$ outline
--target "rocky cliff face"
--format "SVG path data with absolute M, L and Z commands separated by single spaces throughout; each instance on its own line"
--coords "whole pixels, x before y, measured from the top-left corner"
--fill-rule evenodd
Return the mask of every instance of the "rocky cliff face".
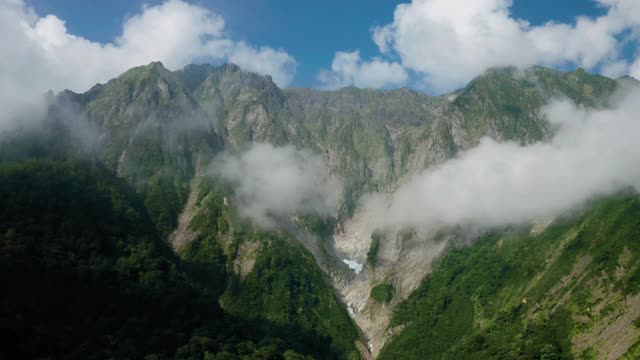
M 616 89 L 634 83 L 624 79 L 617 81 L 579 71 L 565 73 L 538 67 L 521 70 L 508 68 L 490 70 L 456 92 L 433 97 L 407 89 L 377 91 L 352 88 L 330 91 L 306 89 L 280 89 L 267 77 L 243 71 L 236 66 L 190 65 L 177 72 L 169 72 L 158 62 L 129 71 L 104 85 L 97 85 L 85 94 L 67 93 L 60 95 L 70 100 L 107 139 L 98 156 L 122 177 L 128 180 L 144 197 L 153 219 L 165 236 L 181 240 L 176 244 L 181 250 L 209 228 L 193 223 L 212 211 L 200 195 L 203 172 L 214 154 L 223 150 L 238 151 L 252 143 L 263 142 L 279 145 L 290 144 L 324 155 L 332 173 L 344 179 L 345 188 L 338 217 L 318 228 L 292 218 L 286 227 L 288 235 L 299 238 L 327 274 L 362 331 L 371 351 L 376 355 L 390 337 L 400 331 L 400 327 L 387 328 L 396 305 L 407 299 L 431 270 L 433 261 L 452 243 L 467 243 L 470 235 L 463 231 L 412 232 L 380 237 L 375 256 L 375 266 L 367 262 L 374 231 L 364 221 L 358 207 L 360 196 L 371 191 L 389 192 L 421 170 L 439 164 L 476 145 L 482 137 L 527 144 L 546 138 L 552 131 L 540 113 L 540 107 L 552 98 L 565 97 L 590 108 L 608 106 L 607 99 Z M 253 265 L 264 249 L 231 232 L 216 230 L 216 238 L 238 271 L 238 284 L 251 275 Z M 376 284 L 391 284 L 395 292 L 392 300 L 380 303 L 369 296 Z M 352 272 L 343 260 L 363 265 L 363 271 Z M 225 197 L 225 207 L 234 208 Z

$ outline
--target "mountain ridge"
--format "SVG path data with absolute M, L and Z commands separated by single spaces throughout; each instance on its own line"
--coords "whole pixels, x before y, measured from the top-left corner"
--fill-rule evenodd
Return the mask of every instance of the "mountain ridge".
M 264 319 L 323 334 L 342 357 L 353 357 L 356 347 L 365 358 L 382 352 L 383 358 L 393 358 L 398 341 L 420 341 L 401 331 L 402 326 L 411 327 L 398 319 L 397 305 L 405 309 L 422 294 L 431 273 L 441 274 L 440 259 L 479 235 L 465 233 L 465 229 L 438 229 L 428 233 L 375 234 L 364 227 L 358 203 L 363 195 L 374 192 L 390 192 L 426 168 L 437 166 L 478 144 L 483 137 L 525 145 L 549 139 L 553 132 L 539 108 L 553 98 L 564 97 L 585 108 L 606 108 L 613 93 L 637 85 L 636 79 L 611 79 L 578 71 L 562 72 L 541 67 L 490 69 L 462 89 L 434 97 L 409 89 L 377 90 L 348 87 L 335 91 L 298 88 L 279 89 L 269 77 L 250 73 L 234 65 L 190 65 L 173 72 L 156 62 L 128 70 L 117 78 L 95 86 L 81 95 L 66 90 L 58 95 L 51 107 L 65 109 L 58 117 L 76 117 L 98 133 L 89 155 L 129 183 L 138 194 L 163 240 L 170 241 L 181 258 L 195 262 L 193 269 L 196 278 L 209 277 L 209 290 L 216 294 L 223 309 L 245 319 Z M 344 190 L 336 217 L 302 216 L 283 220 L 282 230 L 266 231 L 247 223 L 234 210 L 233 189 L 210 177 L 211 161 L 222 152 L 240 153 L 258 142 L 309 149 L 323 157 L 331 173 L 343 178 Z M 363 271 L 355 273 L 343 261 L 363 264 Z M 52 142 L 51 152 L 60 151 L 62 138 Z M 340 325 L 340 330 L 330 328 L 323 316 Z M 13 143 L 0 141 L 0 147 L 10 148 Z M 567 354 L 566 345 L 552 344 Z M 45 147 L 33 154 L 48 153 Z M 348 310 L 357 327 L 350 323 Z
M 240 151 L 254 142 L 265 142 L 277 145 L 291 144 L 323 154 L 333 172 L 344 179 L 345 191 L 338 222 L 341 229 L 333 242 L 329 241 L 327 251 L 343 257 L 362 257 L 370 240 L 367 234 L 357 235 L 358 222 L 351 219 L 356 215 L 359 198 L 369 192 L 390 191 L 409 177 L 428 167 L 437 165 L 478 144 L 481 138 L 488 136 L 497 141 L 513 141 L 527 145 L 547 138 L 552 133 L 539 109 L 550 99 L 560 96 L 571 99 L 574 103 L 589 107 L 606 106 L 601 102 L 619 86 L 617 81 L 578 70 L 568 73 L 537 67 L 521 70 L 513 68 L 490 69 L 454 93 L 433 97 L 407 90 L 374 90 L 349 87 L 334 91 L 321 91 L 310 89 L 280 89 L 267 77 L 245 72 L 233 65 L 188 67 L 177 73 L 191 82 L 193 97 L 206 114 L 224 148 Z M 361 309 L 354 317 L 361 327 L 377 334 L 373 350 L 378 349 L 383 342 L 379 328 L 385 324 L 376 321 L 385 310 L 367 300 L 372 282 L 387 281 L 394 283 L 399 300 L 412 292 L 430 269 L 423 264 L 434 250 L 428 239 L 434 234 L 394 240 L 382 246 L 382 254 L 395 246 L 413 250 L 414 254 L 402 251 L 396 253 L 370 274 L 361 275 L 358 280 L 344 280 L 345 268 L 332 266 L 323 269 L 333 277 L 347 302 Z M 416 269 L 410 278 L 403 278 L 403 270 Z M 186 202 L 186 194 L 183 190 L 179 201 Z M 360 244 L 355 250 L 351 242 Z M 318 259 L 320 264 L 328 262 Z

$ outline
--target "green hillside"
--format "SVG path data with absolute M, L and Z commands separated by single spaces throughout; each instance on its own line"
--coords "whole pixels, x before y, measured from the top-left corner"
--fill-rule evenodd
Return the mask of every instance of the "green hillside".
M 380 354 L 380 359 L 448 359 L 463 358 L 486 359 L 528 359 L 617 358 L 624 355 L 630 359 L 636 358 L 640 349 L 640 329 L 637 325 L 640 318 L 640 265 L 640 199 L 634 196 L 623 196 L 600 202 L 577 219 L 558 220 L 538 235 L 530 235 L 527 231 L 517 230 L 488 234 L 472 246 L 452 249 L 442 258 L 416 291 L 396 309 L 391 326 L 402 326 L 402 331 L 390 341 Z
M 264 319 L 234 317 L 227 314 L 217 304 L 215 293 L 221 291 L 213 280 L 225 277 L 213 266 L 208 267 L 207 287 L 202 285 L 200 274 L 194 271 L 192 258 L 182 262 L 159 236 L 142 202 L 125 182 L 102 167 L 85 162 L 44 160 L 0 163 L 0 283 L 5 291 L 0 300 L 0 331 L 5 341 L 0 353 L 1 358 L 57 358 L 80 359 L 129 358 L 162 359 L 304 359 L 303 353 L 318 358 L 340 358 L 341 347 L 334 351 L 324 346 L 327 338 L 318 339 L 315 334 L 297 333 L 296 341 L 288 341 L 287 332 L 278 330 L 283 324 Z M 254 326 L 262 320 L 264 326 Z
M 196 264 L 203 273 L 202 279 L 209 282 L 215 275 L 208 274 L 212 269 L 221 268 L 228 274 L 225 291 L 221 294 L 221 302 L 224 309 L 235 316 L 250 319 L 256 329 L 265 326 L 264 331 L 317 354 L 322 354 L 321 358 L 359 358 L 355 345 L 360 336 L 357 329 L 333 290 L 329 279 L 321 270 L 311 254 L 293 237 L 282 231 L 266 231 L 254 228 L 238 219 L 232 210 L 224 206 L 225 195 L 230 196 L 224 185 L 205 179 L 199 185 L 199 208 L 190 224 L 190 229 L 198 235 L 178 252 L 188 264 Z

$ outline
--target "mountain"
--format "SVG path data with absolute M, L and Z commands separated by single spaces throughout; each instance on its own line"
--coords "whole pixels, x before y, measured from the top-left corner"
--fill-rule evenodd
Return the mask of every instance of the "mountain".
M 56 254 L 73 253 L 85 240 L 67 243 L 62 240 L 94 238 L 106 247 L 120 237 L 120 253 L 101 254 L 114 264 L 161 263 L 176 279 L 178 291 L 191 291 L 188 302 L 173 307 L 174 285 L 161 285 L 152 293 L 169 301 L 157 310 L 169 322 L 182 312 L 197 320 L 180 328 L 141 321 L 128 332 L 149 329 L 182 335 L 170 341 L 155 340 L 145 346 L 139 336 L 109 338 L 113 348 L 94 343 L 78 349 L 42 347 L 41 355 L 77 352 L 79 358 L 97 348 L 117 358 L 125 345 L 136 348 L 134 357 L 157 353 L 167 357 L 198 358 L 222 352 L 239 357 L 272 352 L 273 358 L 293 359 L 300 354 L 322 358 L 455 358 L 461 353 L 470 358 L 549 358 L 634 356 L 640 334 L 635 325 L 635 244 L 635 195 L 628 194 L 592 205 L 580 218 L 559 219 L 529 228 L 500 229 L 480 234 L 464 229 L 435 229 L 427 234 L 409 230 L 396 234 L 370 231 L 358 203 L 369 192 L 390 192 L 424 169 L 434 167 L 479 144 L 483 137 L 529 145 L 551 137 L 554 130 L 540 110 L 548 101 L 561 97 L 587 108 L 611 107 L 614 94 L 637 85 L 632 78 L 611 79 L 582 71 L 561 72 L 540 67 L 491 69 L 455 92 L 434 97 L 408 89 L 374 90 L 349 87 L 334 91 L 278 88 L 269 77 L 247 72 L 234 65 L 190 65 L 173 73 L 157 62 L 131 70 L 82 94 L 66 91 L 50 98 L 49 111 L 42 127 L 19 129 L 0 138 L 0 160 L 13 182 L 0 185 L 9 200 L 17 193 L 33 199 L 29 189 L 49 178 L 52 183 L 37 201 L 65 196 L 52 214 L 28 211 L 29 224 L 51 224 L 50 215 L 70 219 Z M 210 175 L 213 159 L 222 152 L 240 153 L 255 143 L 289 144 L 320 154 L 345 186 L 337 214 L 330 216 L 298 216 L 279 220 L 277 228 L 263 229 L 238 214 L 232 186 Z M 139 213 L 137 220 L 109 218 L 119 207 L 118 202 L 78 204 L 72 200 L 77 189 L 86 189 L 87 200 L 100 195 L 114 181 Z M 128 286 L 114 281 L 84 314 L 95 313 L 111 295 L 119 302 L 128 303 L 130 294 L 117 293 Z M 135 234 L 143 234 L 158 252 L 145 253 L 127 263 Z M 0 229 L 10 249 L 16 235 L 32 227 L 15 227 L 16 218 L 8 216 Z M 80 332 L 67 340 L 76 346 L 92 339 L 83 324 L 70 327 Z M 30 258 L 48 259 L 47 242 L 30 244 Z M 41 282 L 46 271 L 21 262 L 30 281 Z M 117 236 L 102 238 L 102 233 L 83 234 L 85 228 L 118 229 Z M 21 199 L 2 206 L 6 214 L 22 214 Z M 59 233 L 47 226 L 19 243 Z M 109 274 L 127 271 L 135 278 L 141 274 L 114 266 L 105 268 Z M 363 271 L 354 273 L 344 261 L 362 264 Z M 65 308 L 64 302 L 52 302 L 51 315 Z M 21 254 L 2 250 L 6 259 L 20 259 Z M 38 313 L 34 305 L 20 311 L 33 317 Z M 102 333 L 117 327 L 114 321 L 95 331 Z M 60 326 L 58 318 L 45 321 L 44 327 Z M 82 254 L 91 265 L 96 252 Z M 62 257 L 52 257 L 52 267 L 63 262 Z M 137 294 L 151 296 L 144 284 Z M 14 180 L 33 177 L 33 183 Z M 220 330 L 231 324 L 231 332 Z M 76 177 L 85 182 L 73 185 Z
M 637 195 L 622 194 L 614 198 L 598 202 L 576 219 L 560 219 L 542 229 L 514 229 L 485 235 L 472 246 L 453 249 L 437 261 L 432 272 L 395 312 L 390 327 L 397 333 L 381 352 L 379 359 L 434 359 L 457 358 L 557 359 L 565 358 L 598 359 L 636 358 L 640 353 L 640 330 L 638 322 L 640 316 L 639 269 L 640 248 L 637 240 L 640 233 L 640 199 Z
M 207 163 L 214 150 L 220 149 L 220 140 L 213 129 L 213 124 L 177 75 L 167 70 L 159 63 L 132 69 L 103 85 L 96 85 L 86 93 L 80 95 L 67 92 L 62 94 L 99 132 L 108 134 L 108 139 L 99 149 L 99 158 L 120 176 L 126 179 L 138 192 L 142 193 L 152 217 L 162 234 L 166 235 L 177 225 L 176 220 L 188 194 L 188 183 L 202 165 Z

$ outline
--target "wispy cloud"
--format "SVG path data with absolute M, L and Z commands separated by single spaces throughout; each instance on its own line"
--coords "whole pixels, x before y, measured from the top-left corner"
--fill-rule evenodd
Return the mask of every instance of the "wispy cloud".
M 232 184 L 235 191 L 235 203 L 240 214 L 260 226 L 269 228 L 277 225 L 277 220 L 296 215 L 332 215 L 336 212 L 342 188 L 340 180 L 330 175 L 327 165 L 321 156 L 315 154 L 308 150 L 298 149 L 291 145 L 278 147 L 268 144 L 254 144 L 248 149 L 238 154 L 224 154 L 213 162 L 210 171 L 212 175 Z

